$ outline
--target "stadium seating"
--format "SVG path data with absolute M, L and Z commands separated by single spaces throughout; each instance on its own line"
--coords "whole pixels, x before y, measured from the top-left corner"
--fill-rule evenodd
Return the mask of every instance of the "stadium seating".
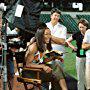
M 50 14 L 41 14 L 40 17 L 40 21 L 46 23 L 50 21 Z
M 78 31 L 78 29 L 76 21 L 68 14 L 63 14 L 65 15 L 61 15 L 62 24 L 66 26 L 67 28 L 67 32 L 69 33 L 73 33 L 77 31 Z
M 79 19 L 84 18 L 89 21 L 90 24 L 90 15 L 77 15 L 75 16 Z

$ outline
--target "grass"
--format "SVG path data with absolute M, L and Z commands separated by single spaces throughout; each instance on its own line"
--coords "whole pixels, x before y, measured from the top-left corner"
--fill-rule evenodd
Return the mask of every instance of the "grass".
M 65 67 L 65 71 L 72 76 L 76 78 L 77 78 L 76 75 L 76 57 L 75 53 L 73 53 L 71 48 L 67 47 L 64 48 L 66 48 L 66 52 L 69 52 L 67 53 L 66 53 L 64 61 Z M 71 43 L 75 45 L 75 42 L 73 42 Z

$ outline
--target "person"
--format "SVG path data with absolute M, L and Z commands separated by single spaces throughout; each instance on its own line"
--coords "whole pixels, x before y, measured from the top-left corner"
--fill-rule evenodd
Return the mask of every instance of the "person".
M 31 44 L 29 44 L 29 45 L 25 55 L 25 59 L 26 63 L 25 67 L 29 67 L 42 69 L 43 71 L 44 72 L 40 74 L 40 78 L 42 81 L 43 82 L 47 82 L 48 80 L 51 81 L 53 89 L 56 90 L 60 90 L 60 88 L 63 90 L 67 90 L 66 82 L 65 82 L 63 70 L 62 72 L 61 67 L 58 63 L 54 62 L 56 61 L 52 62 L 50 63 L 52 64 L 39 64 L 40 62 L 41 59 L 42 61 L 43 56 L 41 57 L 41 54 L 44 55 L 44 54 L 46 51 L 50 51 L 52 50 L 51 43 L 51 33 L 50 31 L 45 24 L 44 25 L 43 23 L 44 27 L 38 28 L 36 33 L 35 35 L 34 42 L 33 39 Z M 34 75 L 32 73 L 32 75 L 27 72 L 23 71 L 25 72 L 22 73 L 23 77 L 29 77 Z M 34 60 L 35 55 L 39 55 L 38 58 L 39 61 L 38 62 Z M 54 74 L 54 78 L 53 76 Z M 58 87 L 59 85 L 59 89 Z
M 80 19 L 78 23 L 78 25 L 79 31 L 73 34 L 72 35 L 72 36 L 67 39 L 66 42 L 70 48 L 72 48 L 76 53 L 76 68 L 78 81 L 78 85 L 76 86 L 78 86 L 78 90 L 85 90 L 86 83 L 85 82 L 85 69 L 86 59 L 85 50 L 82 49 L 82 43 L 84 36 L 85 33 L 88 28 L 88 21 L 85 19 Z M 71 42 L 75 40 L 76 42 L 76 48 Z
M 2 51 L 1 42 L 1 35 L 2 23 L 2 15 L 0 15 L 0 71 L 1 69 L 1 62 L 2 56 L 1 55 Z M 0 12 L 0 14 L 1 14 L 1 13 Z
M 9 90 L 12 90 L 13 89 L 13 85 L 14 75 L 14 68 L 13 57 L 13 53 L 11 49 L 10 50 L 7 43 L 7 55 L 6 53 L 7 58 L 6 56 L 7 62 L 7 77 Z M 9 26 L 9 23 L 7 23 L 7 29 L 6 33 L 7 35 L 11 34 L 11 30 Z M 5 25 L 6 24 L 2 25 L 1 29 L 2 31 L 1 30 L 1 35 L 5 33 Z M 2 46 L 0 47 L 1 49 L 0 48 L 1 52 L 3 48 Z M 2 45 L 2 42 L 4 42 L 2 39 L 1 42 Z M 1 62 L 2 60 L 1 65 L 3 65 L 2 61 L 3 63 L 2 59 Z M 7 39 L 7 41 L 8 41 L 8 40 Z
M 86 50 L 86 69 L 85 73 L 86 79 L 86 86 L 87 90 L 90 90 L 90 29 L 88 29 L 85 34 L 82 45 L 82 48 Z
M 67 28 L 63 25 L 59 23 L 60 15 L 61 15 L 61 11 L 59 9 L 55 8 L 54 7 L 51 11 L 51 21 L 46 23 L 47 27 L 50 29 L 52 37 L 51 39 L 52 41 L 52 49 L 54 50 L 58 50 L 63 52 L 64 53 L 65 51 L 65 50 L 64 46 L 67 34 Z M 61 58 L 64 58 L 65 54 L 63 54 L 63 57 Z
M 63 52 L 63 54 L 62 58 L 64 59 L 65 55 L 64 52 L 65 52 L 64 44 L 66 39 L 67 32 L 67 28 L 63 25 L 59 23 L 60 15 L 61 15 L 61 11 L 59 9 L 55 8 L 54 7 L 51 11 L 51 15 L 50 18 L 51 18 L 50 22 L 47 22 L 46 24 L 49 29 L 50 29 L 52 37 L 51 39 L 52 43 L 52 49 L 54 50 L 58 50 L 62 52 Z M 64 67 L 64 63 L 62 63 L 59 61 L 57 61 L 62 67 Z M 65 68 L 63 68 L 63 69 L 64 69 Z M 49 84 L 49 86 L 50 86 L 50 85 Z

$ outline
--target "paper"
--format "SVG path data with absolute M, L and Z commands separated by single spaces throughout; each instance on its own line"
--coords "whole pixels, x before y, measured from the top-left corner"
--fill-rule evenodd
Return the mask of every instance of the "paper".
M 21 17 L 24 6 L 22 5 L 17 5 L 16 11 L 15 14 L 16 17 Z

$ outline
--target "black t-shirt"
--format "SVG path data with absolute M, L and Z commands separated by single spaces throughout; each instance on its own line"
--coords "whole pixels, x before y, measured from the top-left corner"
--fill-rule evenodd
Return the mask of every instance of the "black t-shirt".
M 82 43 L 84 36 L 80 33 L 82 32 L 77 32 L 72 35 L 73 40 L 75 40 L 76 41 L 77 49 L 76 55 L 79 57 L 86 57 L 85 52 L 86 51 L 81 48 L 82 47 Z

